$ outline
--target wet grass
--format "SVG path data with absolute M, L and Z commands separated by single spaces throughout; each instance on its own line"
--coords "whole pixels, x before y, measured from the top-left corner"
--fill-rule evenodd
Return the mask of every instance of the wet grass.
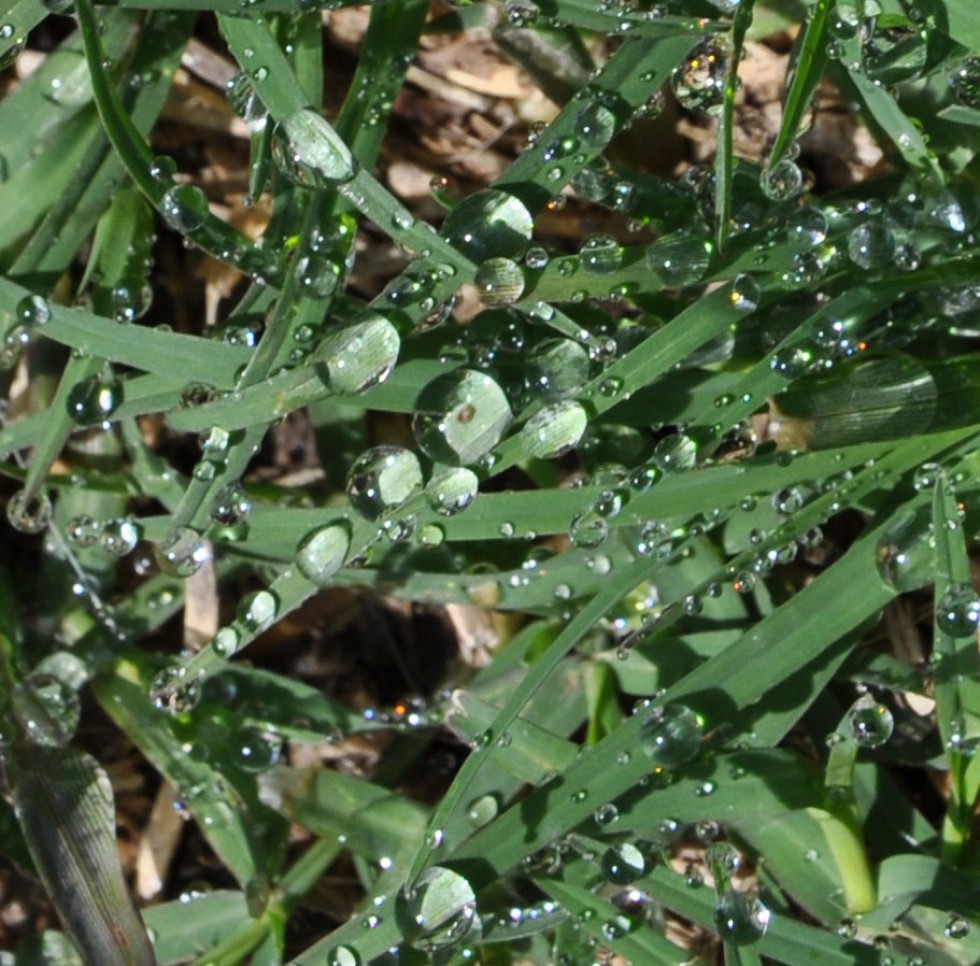
M 979 522 L 976 143 L 980 106 L 980 28 L 970 0 L 796 4 L 550 0 L 451 4 L 390 0 L 367 9 L 339 108 L 333 73 L 346 5 L 128 2 L 106 9 L 18 0 L 0 12 L 5 91 L 0 107 L 0 384 L 5 398 L 0 443 L 8 533 L 0 553 L 3 755 L 10 804 L 0 805 L 0 854 L 43 881 L 62 926 L 0 954 L 0 962 L 260 964 L 463 963 L 975 963 L 980 956 L 973 819 L 980 783 L 979 603 L 970 568 Z M 435 103 L 493 116 L 514 101 L 495 137 L 470 155 L 496 158 L 496 175 L 463 178 L 463 155 L 437 150 L 455 122 L 419 124 Z M 140 762 L 140 847 L 161 881 L 128 880 L 114 856 L 126 785 L 106 750 L 119 739 Z M 149 807 L 167 798 L 200 832 L 190 858 L 212 873 L 180 897 L 188 856 L 163 857 L 182 835 Z M 210 96 L 214 123 L 248 148 L 186 134 Z M 394 191 L 402 158 L 434 178 L 431 192 Z M 213 87 L 172 107 L 191 64 Z M 183 247 L 198 253 L 202 284 L 190 281 Z M 450 72 L 431 53 L 456 54 Z

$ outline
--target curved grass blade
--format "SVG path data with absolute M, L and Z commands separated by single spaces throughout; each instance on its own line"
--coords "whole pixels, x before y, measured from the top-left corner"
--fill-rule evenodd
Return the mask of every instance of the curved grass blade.
M 118 861 L 112 791 L 108 778 L 93 757 L 70 748 L 15 745 L 10 749 L 9 769 L 13 780 L 13 798 L 31 855 L 70 937 L 87 962 L 108 966 L 155 966 L 156 961 L 147 933 L 127 890 Z

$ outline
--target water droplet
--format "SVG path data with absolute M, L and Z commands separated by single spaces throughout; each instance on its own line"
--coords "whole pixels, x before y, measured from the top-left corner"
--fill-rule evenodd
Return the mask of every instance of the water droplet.
M 585 239 L 580 250 L 580 257 L 585 270 L 593 274 L 602 275 L 614 272 L 620 267 L 622 258 L 622 249 L 614 238 L 601 234 L 592 234 Z
M 845 939 L 851 939 L 857 936 L 857 925 L 854 919 L 848 918 L 842 918 L 837 924 L 835 931 L 838 936 Z
M 245 727 L 236 732 L 235 741 L 234 764 L 246 772 L 257 773 L 267 770 L 278 760 L 282 747 L 282 738 L 277 734 L 269 730 L 252 727 Z
M 619 811 L 617 806 L 612 803 L 607 803 L 598 807 L 592 816 L 596 824 L 603 827 L 613 824 L 619 818 Z
M 685 109 L 695 112 L 714 112 L 723 105 L 729 55 L 725 47 L 718 39 L 712 38 L 698 44 L 685 59 L 673 72 L 671 78 L 671 87 L 676 98 Z
M 240 642 L 239 635 L 235 628 L 230 626 L 226 626 L 219 629 L 211 641 L 210 644 L 215 653 L 220 657 L 227 658 L 233 655 L 238 648 Z
M 729 886 L 717 899 L 714 911 L 714 921 L 722 938 L 737 945 L 748 945 L 757 941 L 766 933 L 771 917 L 770 911 L 757 896 L 737 891 Z
M 39 493 L 32 496 L 22 489 L 11 496 L 7 504 L 6 513 L 8 521 L 13 528 L 21 533 L 32 534 L 39 533 L 46 529 L 50 522 L 53 510 L 49 497 L 44 493 Z
M 437 513 L 444 516 L 452 516 L 468 508 L 477 497 L 479 481 L 475 473 L 464 467 L 457 467 L 441 473 L 430 480 L 425 489 L 425 496 L 430 507 Z
M 350 151 L 330 124 L 315 110 L 304 108 L 287 117 L 274 128 L 272 136 L 272 156 L 279 170 L 296 184 L 313 189 L 325 189 L 350 181 L 356 173 L 357 165 Z
M 793 160 L 785 159 L 776 163 L 773 167 L 764 169 L 760 177 L 760 185 L 765 195 L 774 201 L 789 201 L 796 197 L 803 188 L 803 175 L 798 165 Z
M 202 190 L 195 185 L 184 184 L 171 187 L 161 199 L 161 209 L 164 216 L 173 227 L 181 231 L 195 231 L 204 225 L 210 212 L 207 198 Z
M 592 101 L 578 113 L 575 129 L 583 144 L 593 150 L 601 150 L 607 146 L 612 139 L 616 131 L 616 117 L 610 110 L 598 101 Z
M 577 514 L 569 524 L 568 536 L 572 543 L 580 549 L 595 549 L 602 545 L 608 537 L 609 531 L 609 525 L 605 517 L 590 509 Z
M 674 433 L 660 440 L 656 445 L 652 454 L 652 462 L 664 473 L 674 472 L 693 468 L 696 462 L 697 452 L 697 444 L 689 437 L 681 433 Z
M 112 555 L 118 557 L 122 557 L 133 551 L 141 538 L 141 528 L 134 520 L 127 518 L 119 518 L 107 522 L 102 526 L 99 538 L 101 547 Z
M 474 800 L 468 805 L 466 814 L 468 822 L 475 828 L 483 827 L 495 818 L 499 810 L 499 804 L 497 798 L 490 793 Z
M 894 719 L 889 709 L 877 701 L 868 693 L 856 700 L 844 717 L 843 725 L 846 732 L 862 747 L 875 748 L 884 744 L 891 736 L 894 726 Z
M 51 309 L 47 301 L 38 294 L 29 294 L 18 302 L 15 309 L 15 315 L 18 323 L 25 326 L 29 329 L 36 326 L 42 326 L 48 322 L 51 316 Z
M 472 933 L 478 924 L 475 894 L 468 881 L 456 872 L 440 866 L 431 866 L 413 883 L 407 884 L 400 889 L 395 899 L 395 919 L 405 941 L 422 950 L 429 952 L 450 949 L 459 945 Z
M 730 296 L 732 306 L 738 311 L 746 313 L 754 312 L 758 307 L 761 296 L 759 285 L 753 276 L 747 273 L 741 273 L 733 281 Z
M 975 636 L 980 626 L 980 599 L 971 585 L 954 583 L 949 586 L 936 605 L 936 625 L 943 632 L 951 637 L 962 638 Z
M 400 338 L 396 329 L 384 316 L 366 311 L 349 324 L 330 333 L 323 339 L 313 354 L 312 362 L 320 378 L 331 391 L 340 394 L 356 394 L 385 380 L 395 365 L 400 351 Z
M 172 715 L 190 712 L 199 703 L 202 691 L 202 681 L 197 675 L 189 676 L 185 667 L 170 667 L 162 670 L 153 678 L 150 691 L 151 699 L 156 709 Z
M 646 264 L 657 276 L 667 288 L 680 288 L 698 283 L 708 269 L 713 248 L 710 242 L 684 233 L 678 232 L 663 237 L 648 249 L 645 256 Z
M 626 885 L 631 884 L 644 875 L 647 870 L 647 863 L 644 854 L 636 845 L 626 842 L 611 847 L 603 853 L 600 863 L 603 874 L 607 881 L 620 885 Z
M 102 524 L 94 520 L 85 513 L 71 519 L 67 525 L 66 532 L 68 539 L 77 546 L 81 548 L 91 547 L 98 542 L 102 529 Z
M 891 263 L 895 248 L 894 236 L 888 227 L 878 221 L 868 221 L 854 228 L 848 236 L 847 250 L 851 261 L 865 270 L 877 270 L 885 268 Z
M 350 468 L 346 489 L 353 506 L 367 518 L 374 519 L 402 504 L 422 488 L 422 474 L 418 459 L 410 450 L 391 446 L 382 446 L 368 450 L 356 459 Z
M 79 382 L 70 389 L 66 401 L 66 406 L 69 417 L 78 425 L 84 427 L 97 425 L 106 421 L 115 411 L 122 401 L 122 386 L 116 379 L 94 376 Z
M 497 307 L 509 305 L 517 301 L 523 293 L 525 286 L 524 274 L 520 266 L 512 259 L 501 257 L 493 257 L 483 262 L 478 268 L 474 277 L 474 284 L 484 305 L 491 307 Z
M 980 57 L 973 55 L 963 60 L 947 74 L 947 81 L 959 102 L 974 109 L 980 109 Z
M 944 929 L 944 935 L 948 938 L 958 940 L 966 938 L 971 933 L 971 926 L 969 921 L 955 914 L 951 914 L 948 919 Z
M 741 866 L 742 857 L 737 848 L 729 842 L 716 842 L 712 841 L 705 854 L 705 861 L 717 881 L 726 881 L 737 872 Z M 719 831 L 717 823 L 709 822 L 709 831 L 716 837 Z
M 466 256 L 479 263 L 495 256 L 513 257 L 521 251 L 530 239 L 533 231 L 533 218 L 523 203 L 509 193 L 495 189 L 485 189 L 466 198 L 447 215 L 442 226 L 442 235 Z
M 259 590 L 246 595 L 239 603 L 236 613 L 237 619 L 246 627 L 253 631 L 265 627 L 274 621 L 277 615 L 278 603 L 274 594 L 268 590 Z
M 304 577 L 319 586 L 325 585 L 330 579 L 342 567 L 348 553 L 350 544 L 350 533 L 346 523 L 338 522 L 326 525 L 311 532 L 302 540 L 297 551 L 296 564 L 299 571 Z
M 524 379 L 528 398 L 552 400 L 563 398 L 578 391 L 588 380 L 590 364 L 588 353 L 582 345 L 570 339 L 555 338 L 543 340 L 537 344 L 528 358 Z
M 523 28 L 531 26 L 537 19 L 539 15 L 539 8 L 533 0 L 506 0 L 505 9 L 509 23 L 515 28 Z
M 178 527 L 173 529 L 157 544 L 154 555 L 158 565 L 163 572 L 182 577 L 189 577 L 205 563 L 212 559 L 212 549 L 210 544 L 196 531 L 188 527 Z
M 417 411 L 412 423 L 413 431 L 421 449 L 435 460 L 454 465 L 476 462 L 494 447 L 512 421 L 513 417 L 507 398 L 500 386 L 488 375 L 474 370 L 462 369 L 439 377 L 427 385 L 418 398 Z
M 46 746 L 61 746 L 70 741 L 78 727 L 81 711 L 80 701 L 77 692 L 65 682 L 50 674 L 35 672 L 26 677 L 23 682 L 14 686 L 10 693 L 10 712 L 20 731 L 22 738 L 32 744 Z
M 327 966 L 361 966 L 362 959 L 354 948 L 349 946 L 338 946 L 331 951 L 328 955 Z
M 702 739 L 702 726 L 698 716 L 690 709 L 680 704 L 668 704 L 657 708 L 646 717 L 640 731 L 640 744 L 644 751 L 658 767 L 675 768 L 693 759 L 699 752 Z
M 541 459 L 563 455 L 576 446 L 587 428 L 588 418 L 586 411 L 579 403 L 572 401 L 565 401 L 544 408 L 530 418 L 521 431 L 520 436 L 524 451 L 530 456 Z
M 251 511 L 251 501 L 241 484 L 237 483 L 231 483 L 221 488 L 216 495 L 211 508 L 210 515 L 212 520 L 221 526 L 228 527 L 235 527 L 242 523 Z

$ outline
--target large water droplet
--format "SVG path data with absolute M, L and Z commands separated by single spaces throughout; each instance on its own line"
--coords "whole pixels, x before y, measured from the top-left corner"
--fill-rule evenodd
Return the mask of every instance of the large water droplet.
M 178 527 L 171 530 L 155 547 L 155 557 L 160 569 L 166 573 L 181 577 L 189 577 L 205 563 L 212 559 L 212 549 L 210 543 L 201 537 L 198 532 L 188 527 Z
M 712 38 L 698 44 L 681 64 L 672 72 L 671 87 L 677 99 L 685 109 L 696 112 L 712 112 L 720 108 L 723 103 L 729 56 L 726 48 L 719 40 Z
M 597 101 L 593 101 L 581 110 L 576 120 L 576 130 L 583 144 L 594 150 L 602 150 L 612 139 L 616 130 L 616 117 L 609 109 Z
M 475 895 L 468 881 L 456 872 L 440 866 L 432 866 L 425 870 L 415 883 L 404 886 L 398 892 L 395 902 L 395 918 L 405 941 L 416 947 L 429 952 L 449 949 L 462 943 L 475 930 L 477 909 Z
M 500 387 L 489 375 L 473 370 L 462 369 L 441 376 L 426 386 L 418 398 L 416 415 L 413 420 L 413 430 L 420 447 L 435 460 L 454 465 L 473 463 L 493 448 L 511 423 L 513 416 L 506 396 Z
M 193 231 L 200 228 L 206 221 L 210 211 L 207 199 L 203 191 L 195 185 L 185 184 L 172 187 L 164 195 L 161 201 L 161 209 L 164 216 L 173 227 L 181 231 Z
M 525 375 L 525 388 L 532 399 L 558 399 L 578 391 L 588 380 L 590 362 L 587 351 L 581 344 L 570 339 L 556 338 L 543 340 L 534 349 L 528 358 Z
M 338 946 L 328 954 L 327 962 L 327 966 L 361 966 L 362 960 L 360 956 L 354 948 L 349 946 Z
M 455 515 L 469 507 L 478 495 L 479 480 L 475 473 L 464 467 L 457 467 L 441 473 L 430 480 L 425 489 L 425 494 L 428 504 L 435 512 L 445 516 Z
M 869 221 L 853 229 L 848 236 L 847 250 L 851 261 L 865 270 L 878 270 L 886 267 L 891 263 L 895 249 L 894 237 L 890 229 L 882 223 L 875 221 Z
M 789 201 L 796 197 L 803 188 L 803 176 L 799 167 L 793 160 L 785 159 L 778 162 L 770 168 L 764 169 L 760 177 L 760 185 L 765 195 L 774 201 Z
M 533 231 L 533 218 L 523 203 L 509 193 L 495 189 L 485 189 L 466 198 L 447 215 L 442 226 L 442 235 L 465 255 L 478 263 L 495 256 L 512 257 L 520 252 L 530 239 Z
M 36 672 L 27 676 L 24 681 L 13 688 L 10 694 L 10 711 L 24 739 L 32 744 L 47 746 L 61 746 L 71 740 L 78 726 L 81 710 L 78 695 L 67 683 L 50 674 Z
M 713 248 L 709 241 L 682 233 L 675 233 L 663 237 L 647 250 L 645 257 L 647 265 L 667 288 L 680 288 L 698 283 L 708 269 Z
M 376 313 L 365 312 L 353 322 L 328 334 L 321 342 L 312 356 L 312 362 L 318 374 L 326 386 L 337 394 L 355 394 L 381 382 L 387 378 L 397 361 L 400 349 L 400 338 L 397 331 L 388 319 Z
M 239 602 L 236 612 L 237 620 L 243 625 L 253 631 L 266 627 L 274 621 L 278 612 L 278 602 L 275 595 L 270 590 L 258 590 L 247 595 Z
M 647 869 L 647 863 L 643 853 L 635 844 L 625 842 L 609 848 L 603 853 L 600 864 L 604 877 L 610 882 L 621 885 L 631 884 L 644 875 Z
M 129 518 L 121 518 L 108 521 L 102 526 L 99 540 L 103 549 L 112 555 L 118 557 L 123 557 L 134 550 L 141 537 L 141 529 L 137 522 Z
M 741 892 L 729 887 L 717 898 L 714 913 L 714 921 L 722 938 L 737 945 L 748 945 L 757 941 L 766 933 L 771 917 L 770 911 L 757 896 Z
M 170 667 L 162 670 L 153 678 L 150 691 L 151 699 L 157 710 L 174 715 L 190 712 L 199 703 L 202 691 L 202 680 L 196 675 L 189 676 L 185 667 Z
M 497 307 L 509 305 L 517 301 L 523 293 L 525 286 L 524 272 L 517 263 L 511 259 L 502 257 L 494 257 L 483 262 L 477 270 L 474 280 L 481 302 L 488 307 Z
M 588 423 L 587 413 L 579 403 L 569 400 L 546 407 L 531 417 L 522 429 L 520 435 L 524 450 L 528 455 L 538 458 L 545 458 L 561 456 L 575 447 L 584 433 Z
M 313 531 L 302 540 L 297 551 L 296 565 L 300 573 L 310 581 L 321 586 L 327 583 L 341 568 L 349 551 L 350 537 L 349 529 L 346 523 L 341 522 L 329 524 Z
M 580 251 L 580 257 L 584 268 L 592 274 L 603 275 L 614 272 L 620 267 L 622 259 L 622 249 L 613 237 L 602 234 L 594 234 L 589 236 L 583 241 Z
M 947 75 L 947 81 L 960 103 L 975 109 L 980 109 L 980 57 L 973 54 L 962 61 L 952 70 Z
M 7 504 L 6 511 L 8 522 L 17 531 L 30 534 L 39 533 L 46 529 L 51 520 L 53 509 L 49 497 L 44 493 L 29 495 L 23 488 L 11 496 Z
M 640 745 L 657 766 L 665 768 L 675 768 L 688 762 L 698 754 L 702 739 L 702 725 L 697 715 L 688 707 L 677 704 L 668 704 L 655 709 L 645 718 L 640 731 Z
M 674 433 L 662 439 L 657 443 L 651 456 L 652 462 L 664 473 L 693 468 L 696 462 L 697 454 L 697 444 L 689 437 L 681 433 Z
M 356 162 L 347 146 L 323 116 L 312 109 L 304 108 L 287 117 L 275 127 L 272 137 L 272 154 L 277 167 L 291 180 L 301 186 L 313 189 L 325 189 L 352 180 L 357 170 Z
M 845 715 L 843 724 L 846 732 L 862 747 L 875 748 L 887 742 L 893 732 L 894 720 L 888 708 L 874 699 L 870 694 L 865 694 L 854 703 Z
M 950 586 L 937 603 L 936 608 L 936 625 L 943 632 L 953 637 L 960 638 L 975 636 L 980 626 L 980 599 L 971 585 L 955 583 Z
M 77 425 L 86 427 L 100 424 L 108 419 L 122 402 L 122 388 L 120 383 L 114 379 L 100 376 L 93 376 L 79 382 L 71 388 L 66 400 L 66 407 L 69 416 Z
M 406 449 L 390 446 L 382 446 L 368 450 L 355 460 L 349 471 L 346 488 L 352 504 L 357 510 L 369 519 L 375 519 L 387 511 L 400 505 L 421 490 L 423 481 L 421 467 L 415 454 Z
M 238 767 L 247 772 L 256 773 L 267 770 L 278 760 L 282 747 L 282 738 L 270 730 L 252 727 L 245 727 L 236 732 L 234 762 Z

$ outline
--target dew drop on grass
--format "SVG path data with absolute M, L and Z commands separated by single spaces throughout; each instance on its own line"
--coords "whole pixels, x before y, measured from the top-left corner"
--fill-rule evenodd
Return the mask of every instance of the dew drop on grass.
M 715 924 L 723 940 L 739 945 L 749 945 L 759 940 L 766 933 L 771 917 L 770 911 L 756 895 L 740 892 L 730 887 L 725 889 L 716 901 L 714 912 Z
M 685 706 L 677 704 L 667 704 L 653 710 L 645 719 L 641 727 L 639 739 L 641 747 L 656 766 L 669 769 L 682 765 L 694 758 L 700 750 L 703 732 L 701 722 L 695 712 Z
M 713 38 L 700 42 L 673 72 L 671 78 L 671 89 L 682 107 L 692 112 L 713 112 L 722 107 L 729 59 L 728 51 L 722 43 Z
M 726 880 L 737 873 L 741 865 L 742 858 L 737 848 L 729 842 L 719 842 L 711 841 L 705 855 L 706 864 L 716 879 Z M 716 823 L 708 823 L 714 826 L 714 836 L 718 835 L 718 828 Z
M 971 926 L 969 921 L 955 914 L 951 914 L 948 919 L 944 928 L 944 935 L 948 938 L 958 940 L 966 938 L 971 933 Z
M 674 472 L 693 468 L 696 462 L 697 452 L 697 444 L 689 437 L 681 433 L 675 433 L 661 439 L 656 445 L 651 456 L 652 461 L 658 469 L 664 473 Z
M 78 727 L 81 711 L 80 701 L 77 692 L 65 682 L 51 674 L 34 672 L 13 688 L 10 694 L 10 711 L 20 731 L 22 738 L 31 744 L 51 747 L 63 745 L 70 741 Z
M 275 620 L 278 610 L 278 603 L 274 594 L 268 590 L 258 590 L 247 595 L 240 601 L 236 611 L 237 620 L 244 626 L 253 631 L 265 627 Z
M 499 810 L 499 804 L 497 799 L 493 794 L 488 794 L 471 801 L 468 806 L 466 814 L 468 822 L 475 828 L 480 828 L 487 824 L 495 818 Z
M 282 739 L 278 734 L 266 729 L 247 727 L 236 732 L 234 739 L 234 763 L 245 772 L 257 773 L 267 770 L 278 760 L 282 747 Z
M 736 310 L 747 314 L 755 311 L 758 307 L 761 296 L 760 288 L 758 283 L 753 276 L 747 273 L 741 273 L 733 281 L 730 296 L 731 304 Z
M 102 529 L 102 524 L 94 520 L 88 514 L 82 514 L 70 519 L 66 529 L 66 534 L 69 540 L 79 548 L 85 548 L 93 546 L 98 542 Z
M 311 532 L 300 542 L 296 559 L 297 568 L 304 577 L 319 586 L 325 585 L 342 567 L 348 553 L 350 544 L 350 531 L 346 523 L 338 522 L 325 525 Z
M 594 150 L 600 150 L 606 147 L 612 139 L 616 131 L 616 117 L 607 107 L 597 101 L 593 101 L 581 110 L 577 116 L 575 128 L 583 144 Z
M 509 193 L 496 189 L 487 189 L 477 192 L 460 202 L 446 217 L 440 233 L 467 257 L 479 263 L 496 256 L 513 257 L 521 251 L 530 239 L 533 231 L 533 218 L 522 202 Z
M 237 631 L 231 626 L 227 626 L 219 629 L 210 642 L 213 651 L 221 658 L 227 658 L 233 655 L 238 648 L 239 644 L 239 636 Z
M 337 946 L 328 955 L 327 962 L 327 966 L 361 966 L 362 962 L 361 958 L 355 949 L 349 946 Z
M 943 633 L 956 638 L 964 638 L 976 635 L 980 624 L 980 599 L 970 584 L 955 583 L 950 585 L 937 603 L 935 615 L 936 625 Z
M 525 287 L 525 281 L 523 271 L 520 266 L 510 258 L 500 257 L 493 257 L 481 263 L 474 276 L 474 283 L 482 303 L 488 307 L 499 307 L 509 305 L 520 299 Z
M 799 167 L 793 160 L 783 159 L 771 167 L 764 169 L 760 176 L 760 185 L 764 194 L 773 201 L 789 201 L 796 197 L 803 188 L 803 176 Z
M 616 240 L 610 236 L 602 234 L 594 234 L 587 237 L 582 244 L 580 251 L 580 259 L 585 270 L 593 274 L 600 275 L 610 274 L 620 267 L 622 259 L 622 250 Z
M 539 15 L 539 9 L 534 0 L 506 0 L 505 9 L 509 24 L 516 28 L 526 28 L 534 24 Z
M 162 572 L 181 577 L 188 577 L 197 572 L 203 564 L 212 559 L 212 549 L 210 544 L 196 531 L 188 527 L 178 527 L 171 530 L 156 546 L 154 556 Z
M 475 894 L 469 882 L 461 875 L 445 867 L 431 866 L 423 872 L 415 882 L 406 884 L 398 891 L 395 901 L 395 919 L 405 941 L 415 947 L 427 952 L 447 950 L 459 945 L 471 935 L 478 923 Z
M 35 534 L 44 531 L 50 523 L 53 511 L 52 505 L 49 497 L 44 493 L 29 495 L 26 490 L 21 489 L 12 495 L 7 504 L 6 511 L 7 519 L 11 526 L 19 532 L 27 534 Z
M 243 487 L 238 483 L 231 483 L 221 488 L 212 503 L 210 514 L 211 519 L 220 526 L 227 527 L 235 527 L 242 523 L 247 517 L 251 511 L 251 501 Z
M 560 456 L 568 452 L 576 446 L 587 428 L 588 418 L 586 411 L 579 403 L 569 400 L 545 407 L 529 419 L 520 432 L 520 439 L 523 451 L 532 457 L 542 459 Z
M 69 416 L 76 425 L 84 427 L 98 425 L 111 417 L 122 401 L 122 386 L 116 379 L 99 376 L 93 376 L 79 382 L 70 389 L 66 401 L 66 407 Z
M 894 726 L 894 719 L 889 709 L 874 699 L 873 695 L 865 694 L 852 704 L 845 716 L 843 724 L 845 731 L 858 745 L 868 748 L 876 748 L 884 744 L 891 737 Z
M 210 211 L 207 199 L 203 191 L 195 185 L 184 184 L 171 187 L 161 198 L 161 210 L 168 223 L 179 231 L 194 231 L 202 227 L 207 219 Z
M 980 57 L 974 55 L 966 58 L 947 74 L 947 82 L 960 103 L 975 109 L 980 109 Z
M 588 381 L 590 362 L 586 349 L 574 340 L 562 338 L 544 339 L 537 344 L 526 360 L 525 388 L 530 398 L 550 400 L 559 399 L 576 392 Z
M 505 393 L 490 376 L 474 370 L 460 369 L 436 378 L 423 389 L 417 400 L 417 410 L 412 423 L 414 435 L 421 449 L 435 460 L 452 465 L 462 465 L 476 462 L 493 448 L 511 423 L 513 416 Z
M 475 473 L 464 467 L 456 467 L 440 473 L 431 479 L 425 489 L 425 495 L 428 505 L 437 513 L 444 516 L 451 516 L 461 512 L 469 507 L 478 495 L 479 480 Z
M 609 525 L 606 518 L 590 509 L 575 515 L 569 525 L 568 535 L 573 545 L 581 549 L 595 549 L 602 545 L 608 537 L 609 531 Z
M 384 316 L 366 311 L 351 323 L 328 334 L 321 342 L 312 356 L 312 363 L 319 377 L 328 388 L 335 393 L 350 395 L 361 392 L 385 380 L 397 362 L 400 349 L 400 338 L 396 329 Z
M 18 323 L 29 328 L 43 326 L 51 319 L 51 309 L 47 301 L 37 294 L 29 294 L 18 302 L 15 309 L 15 315 Z
M 883 269 L 891 263 L 895 250 L 894 236 L 888 226 L 876 221 L 868 221 L 854 228 L 848 235 L 847 244 L 848 255 L 852 262 L 861 268 L 871 271 Z
M 196 675 L 189 676 L 186 667 L 171 667 L 161 670 L 152 680 L 150 690 L 150 697 L 155 708 L 168 714 L 176 715 L 192 711 L 199 703 L 202 691 L 202 680 Z
M 133 520 L 129 518 L 118 518 L 107 522 L 102 526 L 99 541 L 104 550 L 115 557 L 122 557 L 133 551 L 141 538 L 141 530 L 139 525 Z
M 271 141 L 272 158 L 277 167 L 288 179 L 301 186 L 316 190 L 329 188 L 349 181 L 355 176 L 357 168 L 356 162 L 347 146 L 326 119 L 315 110 L 304 108 L 285 118 L 274 128 Z
M 603 875 L 607 881 L 619 885 L 626 885 L 631 884 L 644 875 L 648 869 L 644 853 L 636 845 L 626 842 L 608 848 L 603 854 L 600 861 L 600 865 Z
M 369 519 L 376 519 L 386 512 L 399 506 L 422 489 L 422 473 L 417 456 L 409 450 L 392 446 L 380 446 L 368 450 L 359 456 L 351 465 L 347 480 L 346 491 L 355 509 Z
M 697 283 L 708 269 L 713 248 L 709 241 L 680 232 L 662 237 L 648 249 L 645 256 L 646 264 L 658 277 L 665 286 L 671 288 L 680 288 Z

